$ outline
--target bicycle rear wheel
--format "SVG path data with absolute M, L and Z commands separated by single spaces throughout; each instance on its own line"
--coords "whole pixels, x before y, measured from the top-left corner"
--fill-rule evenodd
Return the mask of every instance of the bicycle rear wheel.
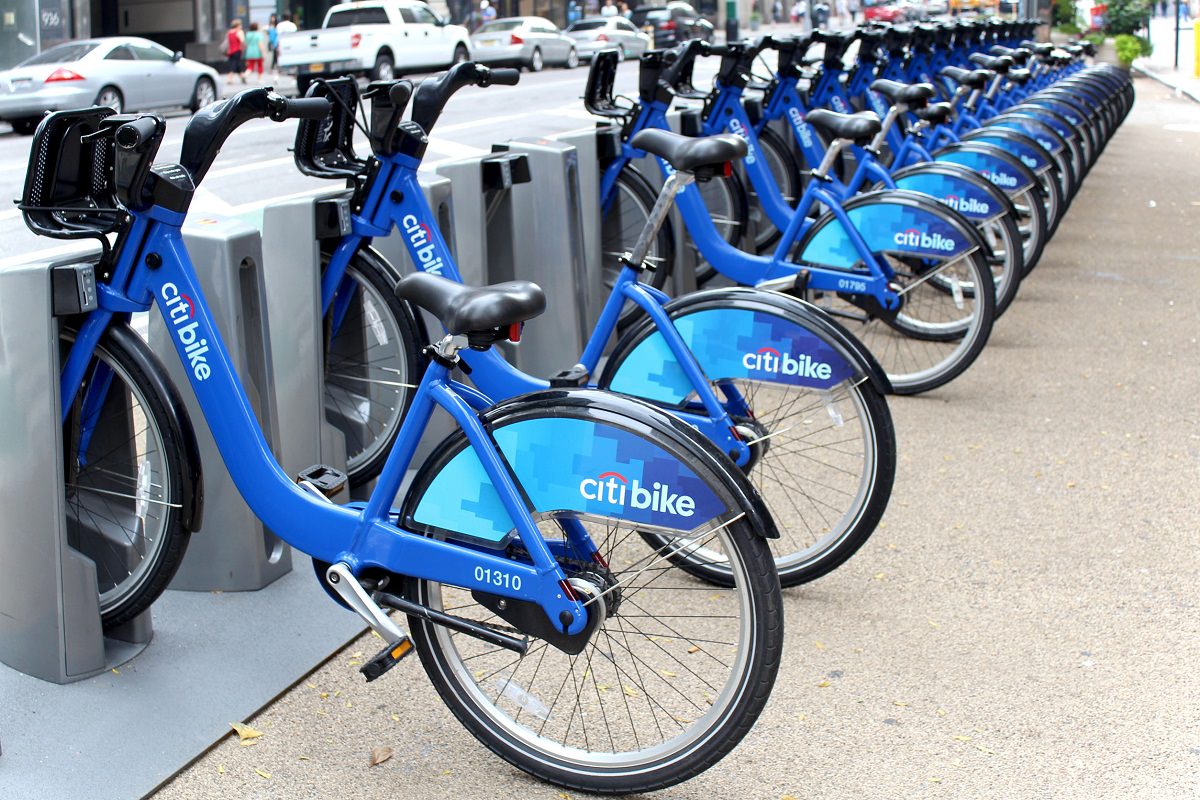
M 103 628 L 110 629 L 129 621 L 147 609 L 167 587 L 181 563 L 191 534 L 183 524 L 184 480 L 198 480 L 200 476 L 189 467 L 186 448 L 196 449 L 189 425 L 175 413 L 183 404 L 161 375 L 162 368 L 137 336 L 124 327 L 109 329 L 99 343 L 64 424 L 63 441 L 66 524 L 68 544 L 95 562 Z M 76 332 L 64 331 L 62 338 L 64 358 Z
M 537 640 L 523 657 L 416 617 L 409 617 L 412 636 L 429 677 L 453 713 L 478 740 L 506 761 L 537 777 L 565 787 L 608 794 L 644 792 L 674 785 L 698 774 L 729 752 L 750 728 L 766 702 L 781 655 L 782 614 L 768 548 L 743 519 L 690 540 L 670 537 L 660 550 L 648 547 L 636 528 L 615 517 L 580 521 L 550 516 L 539 523 L 547 538 L 561 538 L 561 524 L 585 524 L 606 567 L 587 562 L 613 590 L 603 596 L 607 615 L 581 654 L 573 656 Z M 503 623 L 464 590 L 420 580 L 415 582 L 414 599 L 424 605 L 489 624 Z M 673 564 L 667 555 L 677 548 L 702 547 L 720 552 L 730 564 L 732 579 L 728 589 L 705 584 Z
M 423 373 L 425 364 L 417 324 L 403 303 L 395 295 L 392 268 L 371 250 L 361 248 L 352 258 L 324 323 L 325 341 L 325 363 L 323 373 L 323 394 L 326 420 L 344 434 L 346 446 L 350 486 L 360 486 L 379 474 L 393 445 Z M 322 255 L 322 269 L 328 265 L 329 254 Z

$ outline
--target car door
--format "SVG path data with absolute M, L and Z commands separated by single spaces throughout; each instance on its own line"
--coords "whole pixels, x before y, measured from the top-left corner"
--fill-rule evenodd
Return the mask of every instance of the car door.
M 533 21 L 532 27 L 539 35 L 539 40 L 542 45 L 544 58 L 548 63 L 561 64 L 566 61 L 571 44 L 561 34 L 558 28 L 548 20 L 542 18 L 538 18 Z
M 144 93 L 143 108 L 183 105 L 189 101 L 194 88 L 194 76 L 179 68 L 178 64 L 174 61 L 172 52 L 154 43 L 148 41 L 129 45 L 137 60 L 144 83 Z
M 439 20 L 428 7 L 420 5 L 402 8 L 409 34 L 408 42 L 414 49 L 415 64 L 423 66 L 443 65 L 449 64 L 452 59 L 453 46 L 446 42 L 445 28 L 438 24 Z
M 146 98 L 145 89 L 145 81 L 142 76 L 141 69 L 142 65 L 138 62 L 131 47 L 126 44 L 117 44 L 103 58 L 103 65 L 97 78 L 97 82 L 103 81 L 105 85 L 117 86 L 123 98 L 125 110 L 131 110 L 145 107 Z

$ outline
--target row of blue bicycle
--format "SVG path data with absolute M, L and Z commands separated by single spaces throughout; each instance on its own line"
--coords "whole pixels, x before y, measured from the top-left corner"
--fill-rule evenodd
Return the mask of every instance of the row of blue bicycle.
M 979 355 L 998 312 L 1009 305 L 1085 174 L 1133 102 L 1126 76 L 1087 62 L 1084 49 L 1031 43 L 1032 25 L 945 25 L 863 30 L 650 52 L 641 59 L 637 100 L 614 97 L 615 52 L 597 54 L 588 78 L 587 107 L 613 120 L 617 142 L 602 163 L 602 233 L 609 298 L 579 359 L 548 379 L 519 372 L 497 350 L 545 308 L 545 294 L 531 282 L 465 287 L 417 178 L 430 136 L 447 102 L 461 87 L 517 83 L 519 72 L 464 63 L 435 78 L 358 84 L 350 77 L 314 82 L 306 98 L 291 101 L 265 88 L 246 90 L 195 115 L 186 126 L 179 164 L 154 164 L 165 121 L 98 108 L 49 114 L 36 133 L 21 209 L 35 234 L 101 240 L 96 308 L 66 321 L 61 392 L 66 502 L 72 541 L 96 560 L 104 626 L 117 626 L 144 610 L 165 589 L 202 517 L 199 461 L 192 425 L 160 363 L 129 326 L 132 315 L 157 305 L 228 470 L 254 513 L 293 547 L 310 555 L 326 592 L 367 621 L 387 644 L 362 670 L 373 681 L 414 650 L 447 706 L 482 743 L 518 768 L 562 786 L 615 794 L 664 788 L 699 774 L 733 750 L 766 705 L 783 653 L 782 589 L 828 574 L 861 547 L 878 523 L 891 493 L 897 449 L 885 395 L 931 390 L 958 375 Z M 294 158 L 302 172 L 349 183 L 350 233 L 320 243 L 326 417 L 347 437 L 347 472 L 320 465 L 288 476 L 270 452 L 202 293 L 180 232 L 196 189 L 237 126 L 256 118 L 299 119 Z M 663 290 L 677 261 L 740 284 L 669 297 Z M 417 444 L 437 407 L 453 418 L 456 430 L 416 464 Z M 400 234 L 418 270 L 405 275 L 370 245 Z M 691 85 L 696 57 L 722 58 L 711 92 Z M 679 98 L 703 99 L 702 108 L 684 113 L 673 133 L 669 107 Z M 691 238 L 676 243 L 667 220 L 676 206 Z M 348 484 L 367 500 L 340 505 L 331 501 Z M 365 133 L 372 154 L 355 153 L 355 130 Z M 649 155 L 662 179 L 637 171 Z M 427 331 L 425 313 L 440 321 L 444 332 Z

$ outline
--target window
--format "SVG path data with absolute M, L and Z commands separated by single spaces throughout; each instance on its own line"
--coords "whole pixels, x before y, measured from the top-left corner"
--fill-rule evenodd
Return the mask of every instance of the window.
M 138 60 L 145 61 L 168 62 L 173 59 L 173 54 L 161 47 L 150 45 L 143 46 L 131 45 L 130 47 Z
M 627 20 L 622 19 L 615 21 L 615 27 L 619 30 L 627 32 L 633 32 L 635 33 L 639 30 Z
M 508 20 L 498 21 L 481 26 L 476 32 L 476 34 L 501 32 L 514 30 L 522 27 L 523 21 L 519 19 L 506 19 Z
M 411 11 L 414 17 L 413 22 L 420 24 L 437 24 L 439 21 L 438 17 L 428 8 L 421 6 L 415 6 L 405 10 Z M 409 21 L 406 17 L 406 22 Z
M 381 7 L 368 7 L 364 8 L 353 8 L 334 12 L 329 17 L 325 28 L 345 27 L 353 25 L 374 24 L 388 24 L 389 20 L 385 10 Z
M 605 20 L 584 20 L 573 23 L 567 30 L 573 32 L 600 29 L 606 27 L 607 23 Z
M 79 60 L 98 46 L 96 43 L 86 43 L 71 43 L 58 45 L 50 48 L 22 62 L 20 66 L 74 62 Z
M 131 48 L 126 45 L 122 45 L 115 48 L 105 56 L 105 60 L 135 60 L 134 54 Z

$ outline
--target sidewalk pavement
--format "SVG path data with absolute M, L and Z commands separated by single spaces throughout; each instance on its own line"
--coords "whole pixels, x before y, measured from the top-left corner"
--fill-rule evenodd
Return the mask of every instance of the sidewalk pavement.
M 1134 68 L 1188 96 L 1200 103 L 1200 64 L 1197 60 L 1195 20 L 1180 20 L 1178 69 L 1175 68 L 1175 20 L 1173 16 L 1156 16 L 1151 19 L 1150 30 L 1150 40 L 1154 48 L 1154 53 L 1148 57 L 1137 59 L 1134 63 Z

